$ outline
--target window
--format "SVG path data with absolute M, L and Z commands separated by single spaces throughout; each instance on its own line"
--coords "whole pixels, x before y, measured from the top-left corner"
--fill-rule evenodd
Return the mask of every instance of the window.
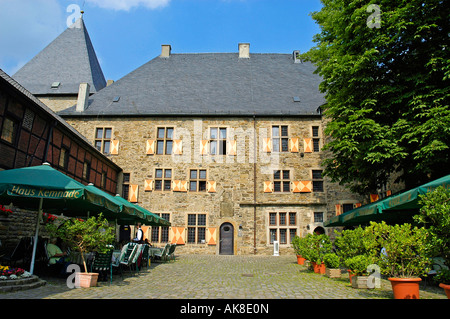
M 86 161 L 83 164 L 83 171 L 82 175 L 85 180 L 89 181 L 90 176 L 90 172 L 91 166 L 90 162 Z
M 1 139 L 8 142 L 12 144 L 15 144 L 17 135 L 18 122 L 13 119 L 9 117 L 5 117 L 3 123 L 1 134 Z
M 130 177 L 130 173 L 123 173 L 123 179 L 122 196 L 123 198 L 128 199 L 129 197 L 129 189 Z
M 275 152 L 288 152 L 289 150 L 288 126 L 272 126 L 272 151 Z
M 188 230 L 187 237 L 188 235 L 187 242 L 190 243 L 201 243 L 205 241 L 206 237 L 206 214 L 188 214 L 188 223 L 187 232 Z
M 206 182 L 207 177 L 206 170 L 199 170 L 193 169 L 195 170 L 190 170 L 190 184 L 189 191 L 194 192 L 206 192 L 206 186 L 207 180 Z
M 162 226 L 158 227 L 156 226 L 152 226 L 151 233 L 151 239 L 153 243 L 165 243 L 169 242 L 169 227 L 167 226 Z M 160 214 L 155 214 L 157 215 L 169 221 L 170 221 L 170 213 L 164 213 Z
M 156 129 L 158 130 L 157 131 L 156 153 L 156 154 L 161 155 L 168 155 L 172 154 L 173 142 L 173 135 L 174 129 L 171 127 L 160 127 Z
M 278 240 L 280 244 L 286 244 L 290 243 L 297 234 L 297 227 L 298 229 L 297 220 L 297 212 L 269 212 L 269 241 L 271 245 L 276 240 Z
M 313 151 L 315 152 L 319 152 L 320 150 L 320 143 L 319 132 L 319 128 L 318 126 L 314 126 L 312 127 L 313 145 Z
M 275 172 L 274 170 L 273 185 L 273 191 L 276 192 L 290 192 L 290 171 L 288 170 L 276 170 Z
M 323 181 L 322 170 L 313 170 L 312 173 L 312 180 L 313 192 L 323 192 L 324 190 Z
M 172 178 L 172 169 L 156 169 L 155 172 L 155 191 L 169 191 L 171 190 Z
M 67 148 L 63 147 L 62 147 L 60 151 L 59 162 L 59 166 L 62 168 L 67 169 L 68 167 L 69 151 Z
M 314 221 L 315 223 L 319 222 L 323 222 L 323 212 L 314 212 Z
M 214 127 L 210 128 L 210 154 L 213 155 L 226 155 L 227 151 L 227 129 L 225 128 Z
M 97 128 L 96 130 L 95 143 L 95 147 L 101 152 L 105 154 L 109 154 L 110 152 L 111 141 L 112 133 L 112 128 Z

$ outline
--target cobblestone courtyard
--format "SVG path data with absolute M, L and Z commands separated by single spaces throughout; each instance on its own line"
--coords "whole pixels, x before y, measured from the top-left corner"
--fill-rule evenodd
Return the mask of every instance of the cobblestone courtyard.
M 115 274 L 111 285 L 107 282 L 100 282 L 98 287 L 92 288 L 69 289 L 63 279 L 43 278 L 48 281 L 45 286 L 29 290 L 0 294 L 0 299 L 140 299 L 146 298 L 159 299 L 305 299 L 393 299 L 390 283 L 386 280 L 382 280 L 381 288 L 369 290 L 351 288 L 348 278 L 348 274 L 342 274 L 341 279 L 331 279 L 323 275 L 316 274 L 306 268 L 297 264 L 295 256 L 219 256 L 185 255 L 177 257 L 176 262 L 162 263 L 152 263 L 148 269 L 144 269 L 134 276 L 125 272 L 123 281 L 119 274 Z M 428 284 L 426 290 L 421 284 L 420 299 L 446 299 L 444 292 L 441 288 Z

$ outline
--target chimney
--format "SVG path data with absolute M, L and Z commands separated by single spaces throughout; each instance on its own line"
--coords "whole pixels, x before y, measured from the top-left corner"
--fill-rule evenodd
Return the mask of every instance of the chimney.
M 88 105 L 89 96 L 90 92 L 90 85 L 87 83 L 81 83 L 79 87 L 78 99 L 77 102 L 76 111 L 78 112 L 82 112 L 87 109 Z
M 300 52 L 299 50 L 295 50 L 294 52 L 293 50 L 293 57 L 294 63 L 302 63 L 302 61 L 300 57 Z
M 250 54 L 249 50 L 250 44 L 248 43 L 239 43 L 239 58 L 250 58 Z
M 160 57 L 170 57 L 171 51 L 171 45 L 162 45 L 162 49 Z

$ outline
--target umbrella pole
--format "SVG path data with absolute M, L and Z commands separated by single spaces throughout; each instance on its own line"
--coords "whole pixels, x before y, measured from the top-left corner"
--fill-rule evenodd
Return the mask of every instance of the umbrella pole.
M 35 261 L 36 251 L 38 239 L 39 230 L 41 215 L 42 217 L 43 198 L 40 198 L 39 205 L 38 218 L 37 218 L 35 234 L 34 239 L 34 243 L 33 247 L 32 258 L 30 268 L 30 272 L 32 275 L 34 271 L 34 267 Z

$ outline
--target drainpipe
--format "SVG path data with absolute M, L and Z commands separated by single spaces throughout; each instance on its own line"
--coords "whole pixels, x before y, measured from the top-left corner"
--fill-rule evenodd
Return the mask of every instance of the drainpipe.
M 254 173 L 254 190 L 253 188 L 254 193 L 253 197 L 254 223 L 254 254 L 256 255 L 257 251 L 256 244 L 256 216 L 257 216 L 256 212 L 256 208 L 257 196 L 256 198 L 257 185 L 256 181 L 257 175 L 256 173 L 257 169 L 256 165 L 257 159 L 257 144 L 256 123 L 256 118 L 254 114 L 253 118 L 254 134 L 254 160 L 253 167 Z

